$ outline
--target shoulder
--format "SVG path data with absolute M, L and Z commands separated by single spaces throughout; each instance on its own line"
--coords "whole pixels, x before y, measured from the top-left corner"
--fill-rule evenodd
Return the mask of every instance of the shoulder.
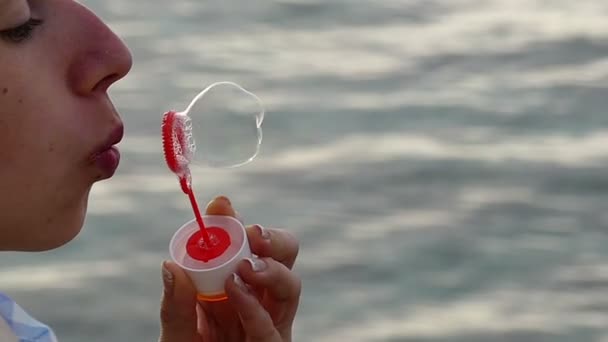
M 0 317 L 6 324 L 10 330 L 17 338 L 21 342 L 57 342 L 56 337 L 51 329 L 46 325 L 40 322 L 31 316 L 20 306 L 16 302 L 6 295 L 0 292 Z

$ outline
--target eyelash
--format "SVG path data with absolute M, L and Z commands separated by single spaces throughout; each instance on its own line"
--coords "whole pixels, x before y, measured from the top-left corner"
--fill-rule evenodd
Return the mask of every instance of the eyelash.
M 23 24 L 16 27 L 0 31 L 0 36 L 4 39 L 10 42 L 15 43 L 20 43 L 26 40 L 31 37 L 32 32 L 36 26 L 41 25 L 43 21 L 38 19 L 30 18 L 27 22 Z

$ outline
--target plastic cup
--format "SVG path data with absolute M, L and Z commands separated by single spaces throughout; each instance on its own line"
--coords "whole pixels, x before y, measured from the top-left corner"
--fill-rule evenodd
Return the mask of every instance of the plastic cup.
M 185 270 L 193 282 L 198 292 L 198 299 L 204 301 L 221 301 L 227 298 L 225 291 L 225 281 L 236 271 L 238 263 L 243 259 L 252 257 L 245 229 L 242 223 L 232 217 L 208 215 L 203 217 L 203 221 L 206 227 L 219 227 L 225 230 L 230 237 L 231 243 L 227 250 L 220 256 L 207 262 L 194 259 L 187 254 L 186 249 L 187 242 L 191 235 L 200 229 L 196 220 L 191 220 L 178 229 L 171 239 L 169 248 L 172 260 Z

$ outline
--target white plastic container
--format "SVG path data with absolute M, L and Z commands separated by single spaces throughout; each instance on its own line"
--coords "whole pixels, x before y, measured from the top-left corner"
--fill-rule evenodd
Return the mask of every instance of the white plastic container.
M 187 242 L 191 235 L 199 229 L 198 223 L 194 220 L 188 222 L 178 229 L 170 241 L 170 255 L 173 261 L 177 263 L 181 268 L 185 270 L 192 280 L 198 292 L 198 299 L 204 301 L 220 301 L 227 298 L 224 289 L 225 281 L 236 271 L 238 263 L 244 259 L 252 257 L 245 229 L 242 223 L 232 217 L 226 216 L 215 216 L 211 215 L 202 217 L 206 227 L 219 227 L 225 230 L 230 237 L 231 243 L 227 250 L 220 256 L 207 262 L 200 261 L 192 258 L 187 254 L 186 249 Z

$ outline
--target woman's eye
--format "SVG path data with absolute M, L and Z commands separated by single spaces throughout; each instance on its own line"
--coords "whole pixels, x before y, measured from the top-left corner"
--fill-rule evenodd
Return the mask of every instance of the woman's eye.
M 31 18 L 23 24 L 16 27 L 7 29 L 0 31 L 0 36 L 5 40 L 14 43 L 18 43 L 22 42 L 31 37 L 32 32 L 36 26 L 42 25 L 42 20 Z

